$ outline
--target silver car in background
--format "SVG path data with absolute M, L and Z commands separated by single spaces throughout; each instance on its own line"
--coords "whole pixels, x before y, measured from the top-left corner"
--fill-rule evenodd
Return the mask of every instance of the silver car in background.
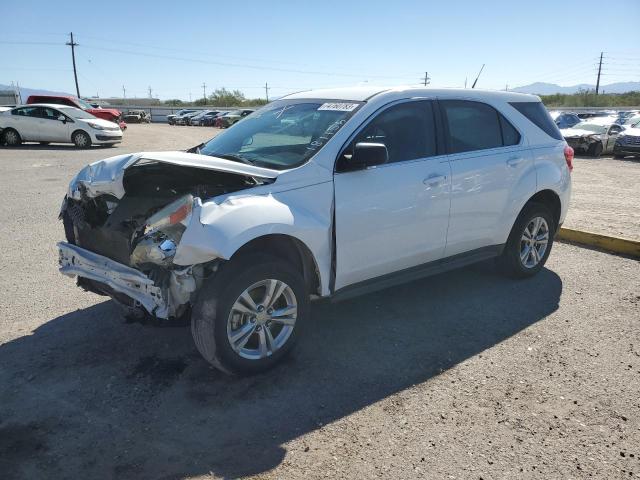
M 87 148 L 93 144 L 100 145 L 113 145 L 122 141 L 122 131 L 118 125 L 112 122 L 98 118 L 89 113 L 74 107 L 49 104 L 31 104 L 17 107 L 0 113 L 0 144 L 16 146 L 24 142 L 38 142 L 42 144 L 55 143 L 73 143 L 79 148 Z

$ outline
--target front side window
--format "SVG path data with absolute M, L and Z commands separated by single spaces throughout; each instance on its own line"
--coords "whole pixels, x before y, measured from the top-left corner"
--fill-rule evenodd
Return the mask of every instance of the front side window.
M 448 136 L 449 152 L 458 153 L 502 147 L 503 143 L 500 121 L 500 114 L 491 106 L 478 102 L 459 100 L 444 100 L 439 102 L 443 115 L 443 119 L 448 130 Z
M 283 170 L 301 165 L 323 147 L 347 121 L 362 104 L 361 102 L 345 101 L 306 100 L 282 100 L 273 102 L 258 110 L 201 146 L 198 151 L 201 154 L 219 157 L 279 170 Z
M 431 101 L 416 101 L 399 104 L 391 107 L 381 113 L 370 122 L 356 137 L 352 143 L 351 147 L 359 142 L 382 143 L 387 147 L 389 158 L 389 163 L 398 162 L 429 157 L 436 155 L 436 145 L 435 124 Z
M 60 117 L 60 112 L 48 107 L 42 107 L 40 113 L 41 117 L 45 119 L 54 120 L 58 120 L 59 115 Z

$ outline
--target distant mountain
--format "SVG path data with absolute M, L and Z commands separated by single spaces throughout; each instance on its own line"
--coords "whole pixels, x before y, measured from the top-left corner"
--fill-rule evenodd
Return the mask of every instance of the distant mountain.
M 562 94 L 574 94 L 581 90 L 594 90 L 596 85 L 588 84 L 581 84 L 565 87 L 550 83 L 537 82 L 528 85 L 511 89 L 510 90 L 515 92 L 541 95 Z M 619 82 L 600 86 L 600 91 L 606 93 L 626 93 L 632 91 L 640 91 L 640 82 Z

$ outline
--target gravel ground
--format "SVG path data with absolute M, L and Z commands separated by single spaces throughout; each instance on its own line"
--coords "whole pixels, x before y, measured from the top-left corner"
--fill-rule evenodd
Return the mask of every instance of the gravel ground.
M 4 197 L 1 232 L 3 275 L 0 279 L 0 474 L 3 479 L 72 478 L 203 478 L 224 477 L 289 478 L 627 478 L 640 476 L 640 273 L 639 262 L 564 244 L 555 245 L 546 269 L 536 278 L 517 282 L 500 277 L 489 262 L 337 304 L 315 303 L 307 332 L 291 359 L 272 372 L 249 378 L 230 378 L 209 367 L 196 352 L 187 328 L 160 328 L 124 323 L 111 301 L 79 290 L 57 272 L 55 242 L 64 236 L 56 213 L 70 177 L 86 162 L 126 151 L 186 148 L 214 134 L 214 129 L 132 124 L 121 147 L 78 151 L 70 147 L 25 146 L 19 149 L 0 149 L 0 180 Z M 579 172 L 633 163 L 577 160 L 574 187 L 580 197 Z
M 640 159 L 628 157 L 624 160 L 616 160 L 610 157 L 604 157 L 597 159 L 580 157 L 574 160 L 572 199 L 569 212 L 564 226 L 575 229 L 638 240 L 640 240 Z

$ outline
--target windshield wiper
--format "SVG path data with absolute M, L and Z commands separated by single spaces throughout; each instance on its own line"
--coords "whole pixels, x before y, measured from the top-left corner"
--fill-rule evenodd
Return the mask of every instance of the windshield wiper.
M 220 158 L 234 161 L 250 165 L 254 165 L 254 163 L 250 160 L 246 158 L 240 156 L 236 154 L 226 153 L 222 154 L 214 153 L 210 156 L 215 156 Z

